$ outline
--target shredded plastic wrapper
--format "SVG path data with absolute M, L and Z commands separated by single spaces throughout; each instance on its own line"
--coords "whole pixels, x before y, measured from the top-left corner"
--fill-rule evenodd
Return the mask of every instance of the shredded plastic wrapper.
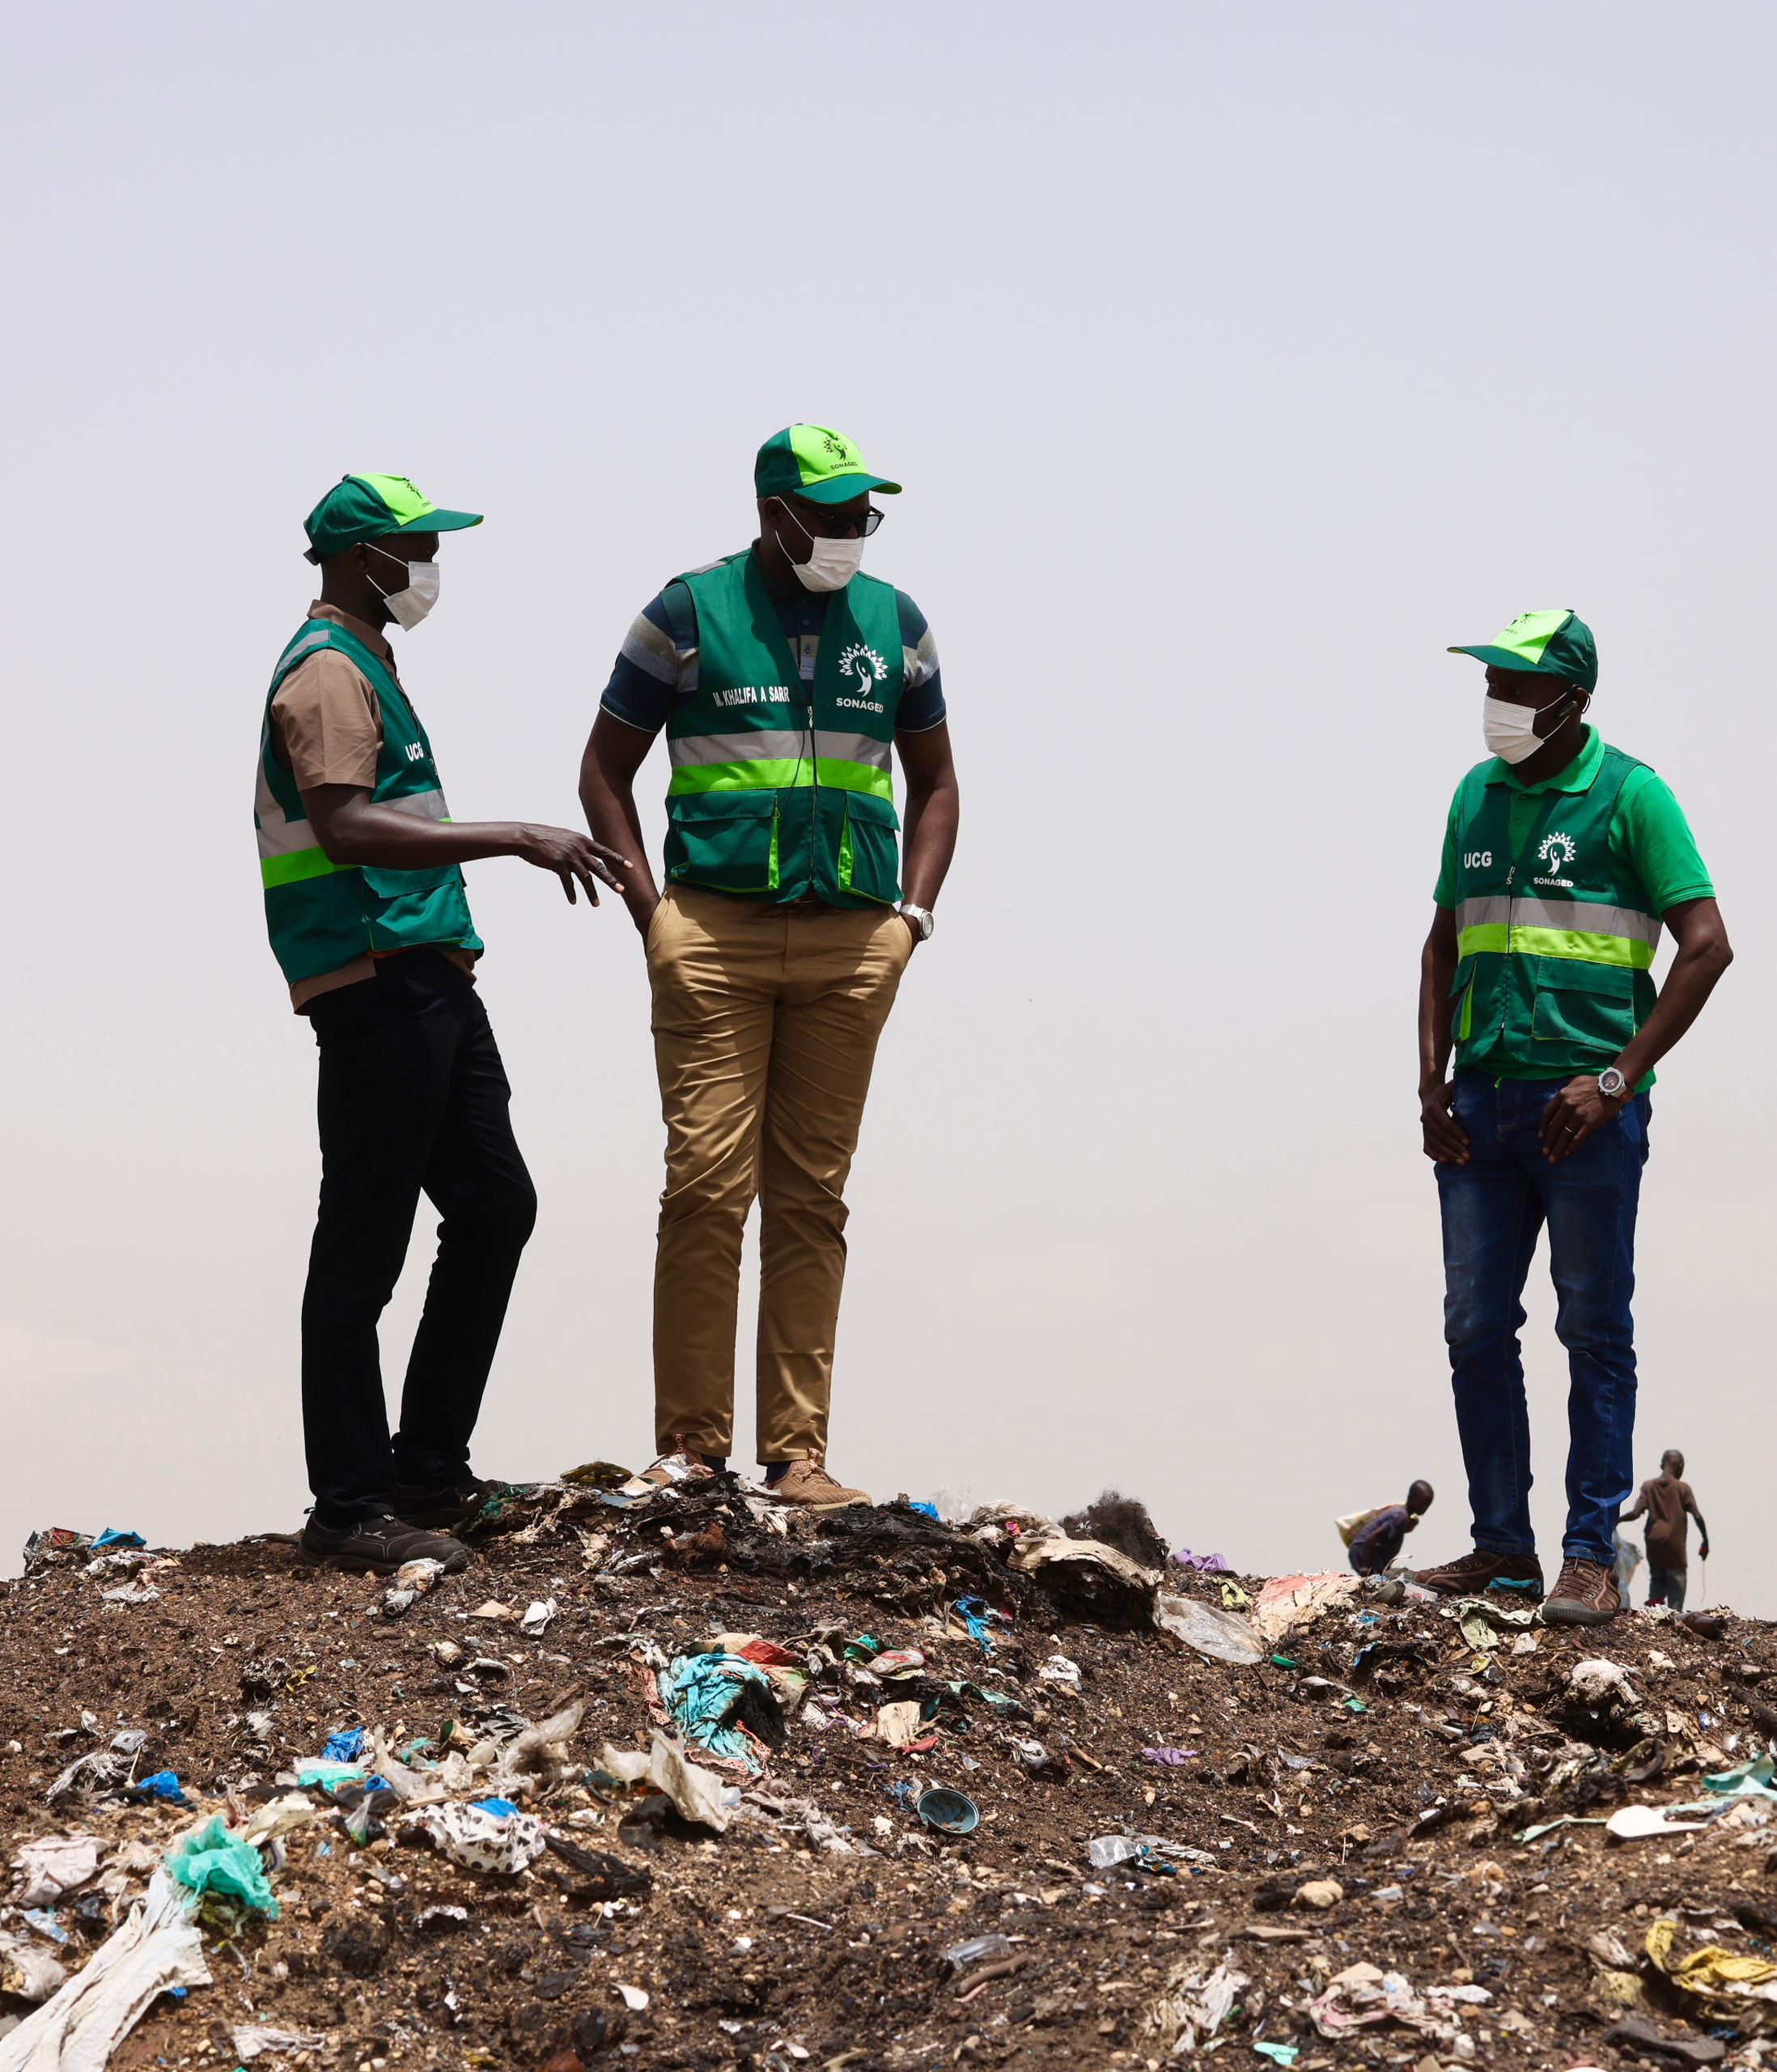
M 543 1853 L 547 1846 L 542 1823 L 536 1816 L 518 1811 L 498 1815 L 475 1805 L 444 1803 L 426 1807 L 407 1816 L 406 1824 L 419 1828 L 455 1862 L 468 1869 L 513 1876 L 523 1872 Z
M 1777 2027 L 1777 1964 L 1752 1955 L 1732 1952 L 1718 1945 L 1708 1945 L 1678 1957 L 1673 1948 L 1680 1927 L 1676 1921 L 1665 1917 L 1649 1925 L 1644 1945 L 1649 1961 L 1670 1983 L 1697 2002 L 1696 2018 L 1714 2019 L 1756 2028 L 1767 2034 Z
M 1162 1589 L 1156 1597 L 1155 1624 L 1206 1658 L 1240 1666 L 1252 1666 L 1265 1659 L 1267 1650 L 1250 1624 L 1235 1612 Z
M 180 1836 L 169 1853 L 166 1866 L 172 1878 L 195 1893 L 238 1900 L 251 1910 L 275 1919 L 280 1911 L 271 1890 L 256 1846 L 231 1832 L 219 1814 Z

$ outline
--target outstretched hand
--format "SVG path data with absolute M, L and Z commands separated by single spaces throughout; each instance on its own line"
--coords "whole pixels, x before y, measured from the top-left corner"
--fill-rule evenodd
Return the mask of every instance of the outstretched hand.
M 1546 1106 L 1539 1127 L 1544 1153 L 1551 1163 L 1558 1163 L 1579 1149 L 1595 1130 L 1618 1115 L 1629 1095 L 1616 1100 L 1606 1098 L 1599 1090 L 1597 1078 L 1584 1073 L 1569 1081 Z
M 553 826 L 534 824 L 521 826 L 517 831 L 517 853 L 537 868 L 553 871 L 560 878 L 569 903 L 576 902 L 576 884 L 584 890 L 590 905 L 599 906 L 597 883 L 600 882 L 620 894 L 625 888 L 616 871 L 632 868 L 631 861 L 583 833 Z

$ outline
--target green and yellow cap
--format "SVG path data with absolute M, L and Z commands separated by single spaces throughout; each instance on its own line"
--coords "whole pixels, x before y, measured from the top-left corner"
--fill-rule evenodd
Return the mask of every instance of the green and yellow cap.
M 483 522 L 482 515 L 439 508 L 430 503 L 407 478 L 377 473 L 350 473 L 327 493 L 304 521 L 310 545 L 306 558 L 316 563 L 355 544 L 401 533 L 444 532 L 473 527 Z
M 1589 627 L 1571 609 L 1526 612 L 1516 617 L 1492 642 L 1479 645 L 1453 647 L 1447 652 L 1469 655 L 1499 669 L 1558 677 L 1575 683 L 1589 692 L 1595 690 L 1597 676 L 1597 658 L 1593 635 Z
M 790 493 L 822 505 L 843 503 L 871 491 L 899 495 L 902 486 L 867 472 L 853 443 L 829 427 L 798 422 L 775 434 L 760 448 L 755 464 L 756 494 L 762 499 Z

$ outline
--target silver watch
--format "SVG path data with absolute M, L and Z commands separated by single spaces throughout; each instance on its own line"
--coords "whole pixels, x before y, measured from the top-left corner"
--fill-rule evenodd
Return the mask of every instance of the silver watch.
M 1597 1080 L 1598 1090 L 1603 1098 L 1612 1101 L 1622 1099 L 1628 1089 L 1628 1082 L 1621 1070 L 1614 1065 L 1600 1074 Z
M 897 909 L 898 914 L 912 924 L 922 942 L 930 940 L 935 928 L 935 916 L 931 911 L 910 902 L 902 902 Z

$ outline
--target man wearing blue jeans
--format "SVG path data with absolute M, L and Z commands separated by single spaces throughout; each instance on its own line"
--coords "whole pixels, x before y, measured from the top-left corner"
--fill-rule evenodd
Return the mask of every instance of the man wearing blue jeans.
M 1547 1225 L 1559 1335 L 1570 1357 L 1569 1448 L 1563 1568 L 1543 1613 L 1550 1624 L 1601 1624 L 1622 1608 L 1614 1570 L 1618 1514 L 1630 1495 L 1636 1377 L 1631 1313 L 1635 1217 L 1649 1138 L 1652 1068 L 1693 1022 L 1732 956 L 1711 885 L 1676 798 L 1650 768 L 1607 744 L 1584 720 L 1598 675 L 1593 635 L 1571 610 L 1523 614 L 1490 643 L 1451 649 L 1485 664 L 1484 737 L 1491 754 L 1459 785 L 1448 817 L 1433 923 L 1423 953 L 1419 1019 L 1423 1146 L 1437 1167 L 1446 1274 L 1445 1329 L 1472 1513 L 1474 1552 L 1419 1575 L 1420 1583 L 1451 1594 L 1495 1589 L 1540 1600 L 1544 1581 L 1531 1527 L 1529 1422 L 1518 1334 L 1525 1319 L 1520 1298 L 1541 1230 Z M 1650 970 L 1663 924 L 1678 944 L 1665 986 L 1656 991 Z

